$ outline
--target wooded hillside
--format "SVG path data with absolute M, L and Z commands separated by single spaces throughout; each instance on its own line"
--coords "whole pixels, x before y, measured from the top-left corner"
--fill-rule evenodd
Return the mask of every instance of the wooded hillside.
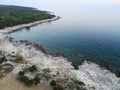
M 23 24 L 36 21 L 45 19 L 49 19 L 55 17 L 55 15 L 51 15 L 46 11 L 40 11 L 34 8 L 28 7 L 14 6 L 0 5 L 0 29 L 11 26 L 20 25 L 18 24 Z

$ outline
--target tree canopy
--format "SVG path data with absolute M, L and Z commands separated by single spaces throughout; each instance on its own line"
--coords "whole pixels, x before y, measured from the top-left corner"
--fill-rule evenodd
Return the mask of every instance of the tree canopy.
M 34 8 L 28 7 L 15 6 L 1 5 L 0 6 L 0 29 L 4 29 L 3 28 L 17 25 L 22 24 L 28 23 L 40 20 L 49 19 L 53 18 L 54 17 L 56 16 L 54 15 L 49 14 L 49 12 L 45 11 L 41 11 Z

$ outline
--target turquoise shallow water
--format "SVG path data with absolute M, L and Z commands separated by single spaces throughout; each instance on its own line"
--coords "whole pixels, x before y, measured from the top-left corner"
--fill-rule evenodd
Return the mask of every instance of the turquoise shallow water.
M 120 72 L 120 25 L 120 19 L 119 17 L 120 13 L 112 8 L 100 9 L 99 6 L 96 10 L 92 7 L 87 9 L 83 8 L 78 8 L 74 7 L 71 11 L 67 9 L 63 10 L 62 12 L 56 11 L 56 13 L 62 18 L 56 21 L 42 24 L 32 27 L 28 30 L 24 28 L 24 29 L 18 31 L 10 34 L 7 36 L 11 36 L 17 40 L 28 40 L 42 45 L 46 50 L 46 51 L 54 54 L 59 52 L 62 53 L 67 56 L 72 62 L 77 63 L 75 62 L 80 62 L 83 60 L 89 60 L 94 61 L 100 63 L 108 68 L 112 71 L 114 72 L 118 71 Z

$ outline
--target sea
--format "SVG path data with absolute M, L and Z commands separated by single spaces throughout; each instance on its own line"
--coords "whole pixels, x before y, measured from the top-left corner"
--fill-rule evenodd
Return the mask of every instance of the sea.
M 11 37 L 16 39 L 14 40 L 28 40 L 34 43 L 36 43 L 42 45 L 46 51 L 47 52 L 52 54 L 56 54 L 58 53 L 67 57 L 73 63 L 78 65 L 82 62 L 86 60 L 94 62 L 99 64 L 103 67 L 108 69 L 113 72 L 115 72 L 119 77 L 120 73 L 120 6 L 114 5 L 83 5 L 78 3 L 68 4 L 64 4 L 62 7 L 62 3 L 55 3 L 59 5 L 57 5 L 49 6 L 49 5 L 44 8 L 41 3 L 39 7 L 36 8 L 44 10 L 52 11 L 52 14 L 55 14 L 56 16 L 60 16 L 60 19 L 55 21 L 45 23 L 37 25 L 37 26 L 30 27 L 29 29 L 24 28 L 18 31 L 9 34 L 7 35 Z

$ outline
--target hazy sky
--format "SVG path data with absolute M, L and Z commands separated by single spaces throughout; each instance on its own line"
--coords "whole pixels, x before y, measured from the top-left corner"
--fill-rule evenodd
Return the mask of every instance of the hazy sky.
M 11 4 L 15 2 L 16 3 L 21 3 L 21 2 L 25 3 L 29 2 L 34 3 L 38 2 L 37 3 L 47 2 L 45 3 L 65 3 L 69 4 L 72 3 L 80 3 L 84 4 L 82 3 L 87 4 L 87 3 L 91 4 L 89 3 L 94 4 L 98 4 L 96 3 L 103 4 L 118 4 L 119 3 L 120 5 L 120 0 L 1 0 L 0 2 L 2 3 L 9 4 L 10 3 Z
M 91 5 L 116 5 L 120 4 L 120 0 L 0 0 L 0 4 L 9 4 L 13 5 L 11 4 L 17 5 L 30 6 L 34 6 L 38 7 L 39 5 L 39 4 L 44 6 L 47 5 L 53 5 L 53 6 L 57 4 L 59 6 L 60 5 L 71 4 L 72 6 L 72 4 L 75 5 L 75 4 L 78 5 L 78 4 L 81 5 L 85 4 L 84 5 L 86 4 L 89 5 L 93 4 Z
M 85 15 L 84 12 L 92 12 L 92 14 L 94 14 L 98 13 L 98 11 L 106 12 L 110 15 L 112 14 L 119 15 L 116 13 L 120 13 L 120 0 L 0 0 L 0 4 L 14 5 L 27 6 L 34 7 L 39 9 L 44 10 L 52 11 L 56 13 L 57 13 L 57 11 L 59 16 L 59 12 L 67 12 L 65 11 L 69 12 L 69 10 L 72 15 L 71 11 L 73 10 L 77 12 L 79 11 L 81 16 L 82 12 L 84 16 Z
M 120 13 L 120 0 L 0 0 L 0 4 L 14 5 L 25 6 L 33 7 L 37 8 L 41 10 L 46 10 L 50 11 L 55 12 L 55 14 L 60 16 L 64 18 L 65 17 L 69 19 L 66 21 L 71 22 L 68 20 L 74 19 L 72 20 L 76 22 L 77 21 L 81 21 L 83 23 L 84 21 L 86 25 L 86 22 L 91 21 L 90 24 L 91 22 L 96 23 L 98 21 L 102 23 L 104 22 L 105 23 L 109 23 L 111 22 L 113 24 L 117 22 L 119 22 L 116 24 L 119 24 L 120 22 L 120 17 L 119 19 Z M 80 20 L 74 20 L 75 19 L 71 17 L 79 17 Z
M 88 7 L 103 8 L 112 8 L 110 7 L 114 8 L 118 9 L 116 8 L 120 7 L 120 0 L 0 0 L 0 4 L 14 5 L 27 6 L 33 7 L 41 9 L 49 10 L 55 12 L 55 9 L 60 10 L 61 8 L 64 9 L 62 8 L 67 9 L 65 8 L 74 9 L 72 8 L 77 7 L 78 9 L 82 7 L 83 7 L 87 8 L 86 7 L 90 8 Z

